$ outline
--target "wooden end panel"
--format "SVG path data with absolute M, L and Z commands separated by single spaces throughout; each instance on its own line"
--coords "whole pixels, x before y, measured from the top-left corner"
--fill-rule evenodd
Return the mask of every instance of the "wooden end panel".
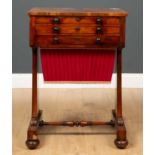
M 36 27 L 35 22 L 35 18 L 36 20 L 35 16 L 31 16 L 30 18 L 30 22 L 28 23 L 30 23 L 29 28 L 30 29 L 29 32 L 29 43 L 30 47 L 34 47 L 35 43 L 35 36 L 36 35 L 35 31 L 36 33 L 35 28 L 36 30 L 35 25 Z
M 120 26 L 120 44 L 121 48 L 124 48 L 125 46 L 125 36 L 126 32 L 125 34 L 126 26 L 126 18 L 125 17 L 121 17 L 120 20 L 121 25 Z

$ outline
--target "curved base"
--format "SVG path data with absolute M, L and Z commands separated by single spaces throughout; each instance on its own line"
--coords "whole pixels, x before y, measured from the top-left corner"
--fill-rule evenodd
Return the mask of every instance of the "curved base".
M 25 142 L 28 148 L 30 149 L 34 149 L 39 145 L 40 141 L 37 139 L 35 140 L 26 140 L 26 142 Z
M 124 149 L 128 144 L 128 141 L 126 140 L 117 140 L 117 138 L 114 142 L 116 146 L 120 149 Z

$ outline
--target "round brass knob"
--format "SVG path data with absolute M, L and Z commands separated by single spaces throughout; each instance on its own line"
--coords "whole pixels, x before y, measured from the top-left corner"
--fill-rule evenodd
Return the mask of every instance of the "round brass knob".
M 98 24 L 102 24 L 103 22 L 102 18 L 100 17 L 99 16 L 96 20 L 97 25 Z
M 102 33 L 103 31 L 101 27 L 97 27 L 96 29 L 96 33 Z
M 56 18 L 53 18 L 52 22 L 55 24 L 59 24 L 60 23 L 60 19 L 58 17 L 54 17 Z
M 96 44 L 100 45 L 101 43 L 101 39 L 102 38 L 98 37 L 96 39 Z
M 54 28 L 53 26 L 53 32 L 58 33 L 60 32 L 60 28 L 55 26 Z
M 60 43 L 60 41 L 58 37 L 54 37 L 53 39 L 53 43 L 58 44 Z

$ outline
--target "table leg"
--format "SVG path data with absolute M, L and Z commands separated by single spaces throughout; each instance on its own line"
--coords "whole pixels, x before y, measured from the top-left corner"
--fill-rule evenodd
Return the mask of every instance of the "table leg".
M 117 50 L 117 98 L 116 115 L 116 123 L 117 133 L 117 137 L 115 141 L 115 145 L 119 148 L 123 149 L 124 148 L 127 146 L 128 142 L 126 138 L 126 130 L 122 114 L 122 74 L 121 76 L 122 72 L 122 50 L 123 49 L 119 48 Z
M 38 146 L 39 142 L 39 140 L 37 134 L 37 130 L 39 126 L 39 122 L 41 118 L 41 111 L 38 110 L 37 95 L 37 53 L 38 55 L 37 50 L 37 48 L 32 48 L 32 115 L 30 123 L 28 129 L 27 133 L 27 137 L 26 144 L 29 149 L 34 149 Z

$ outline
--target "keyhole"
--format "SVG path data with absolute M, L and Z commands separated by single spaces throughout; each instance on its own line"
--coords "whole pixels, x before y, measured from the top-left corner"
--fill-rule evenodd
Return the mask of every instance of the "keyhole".
M 80 41 L 80 37 L 75 37 L 74 40 L 76 41 Z
M 79 31 L 80 30 L 80 26 L 78 26 L 74 28 L 76 29 L 74 30 Z
M 82 19 L 80 17 L 76 17 L 76 21 L 80 22 L 79 21 Z

